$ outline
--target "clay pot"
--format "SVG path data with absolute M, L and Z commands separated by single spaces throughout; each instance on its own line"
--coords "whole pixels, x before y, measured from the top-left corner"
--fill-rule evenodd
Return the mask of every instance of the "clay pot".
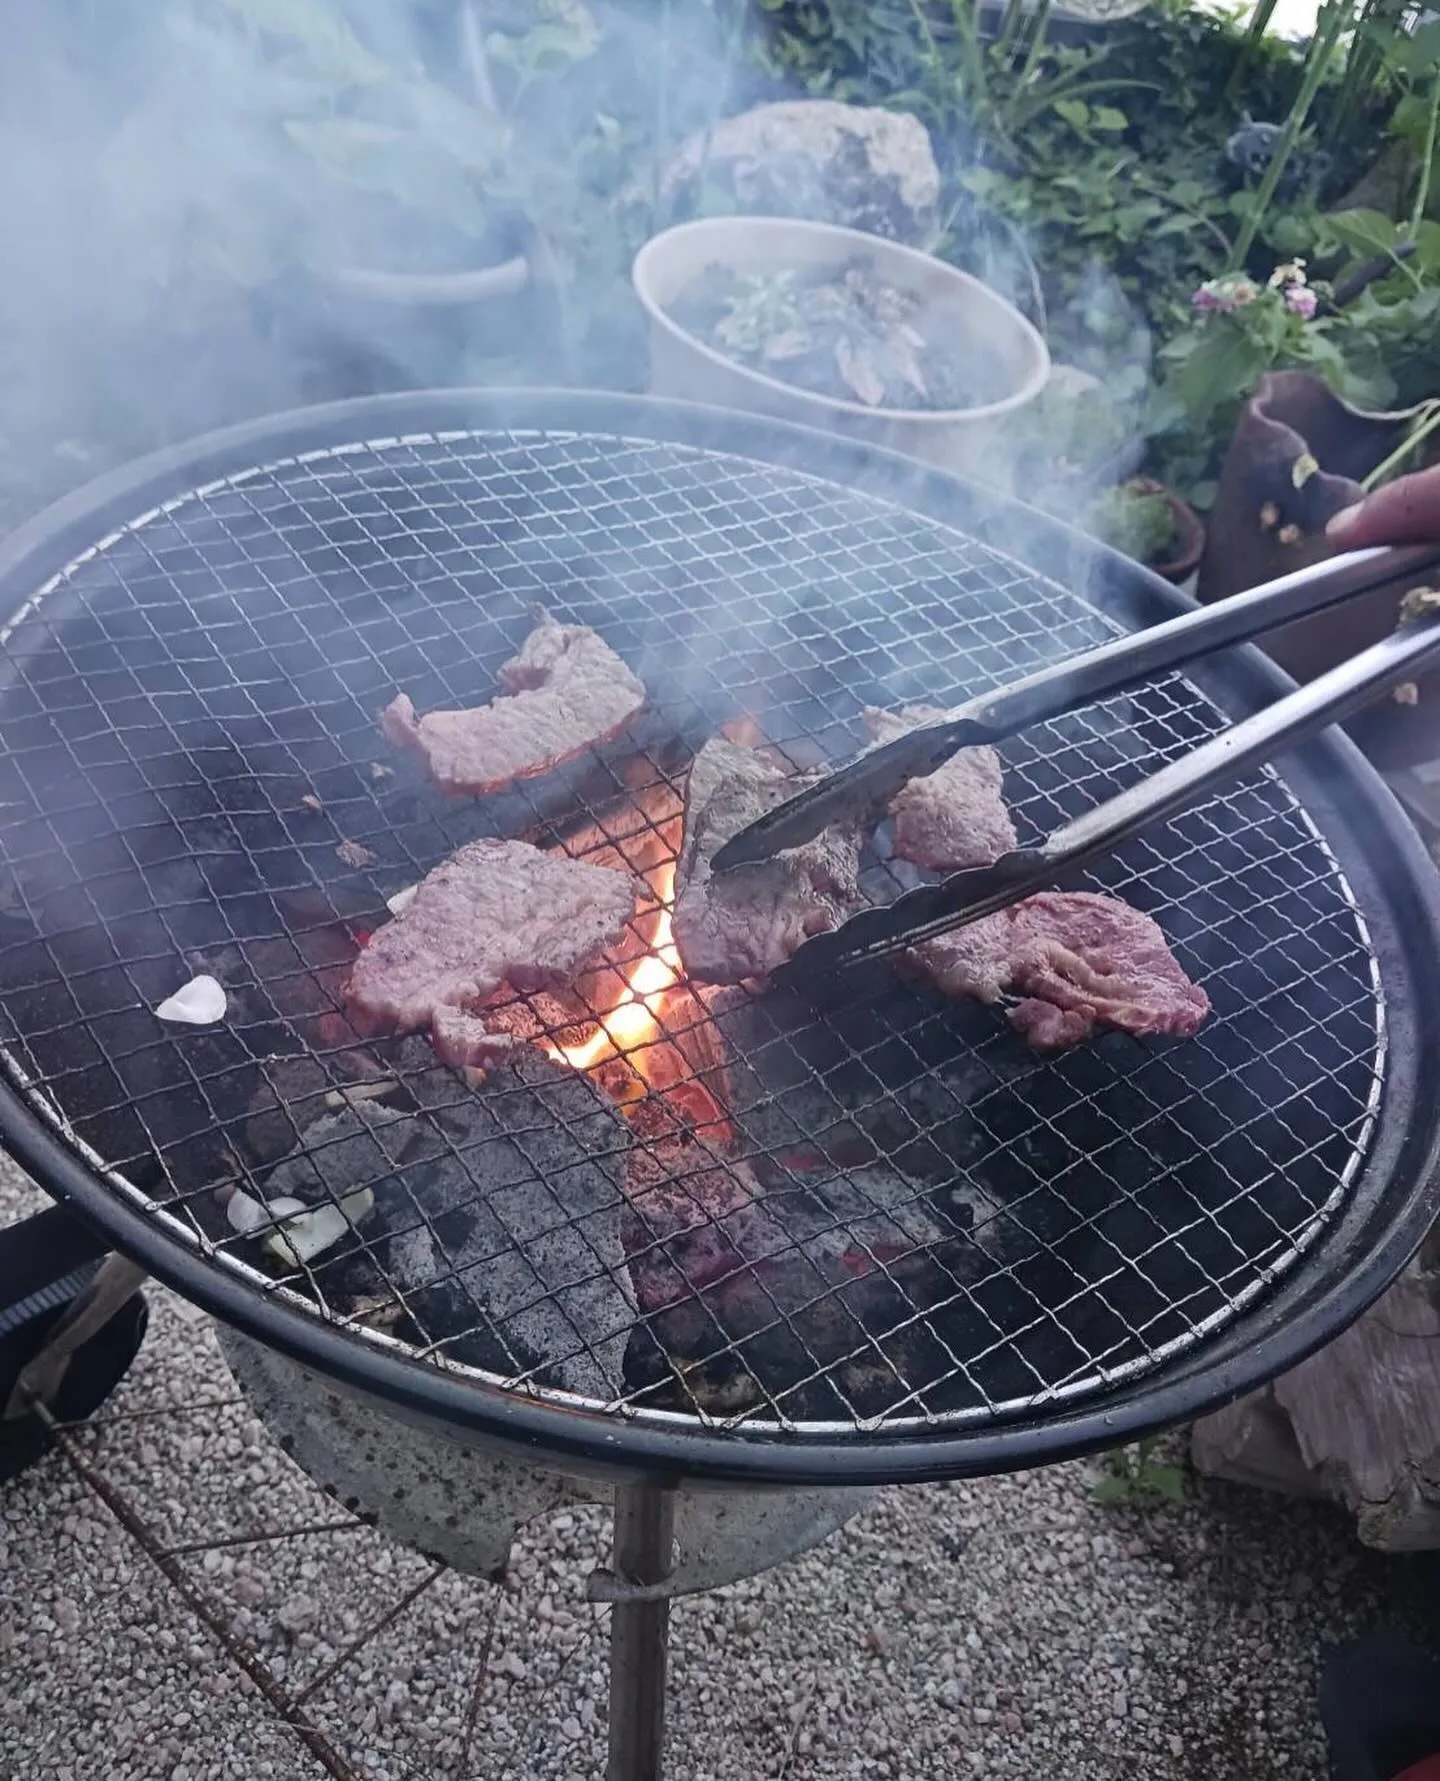
M 1206 545 L 1206 526 L 1194 509 L 1173 491 L 1158 482 L 1141 478 L 1132 480 L 1131 486 L 1139 492 L 1163 496 L 1170 510 L 1174 524 L 1173 541 L 1166 559 L 1147 565 L 1174 586 L 1182 586 L 1197 571 Z
M 1418 410 L 1366 414 L 1341 400 L 1316 375 L 1286 370 L 1265 375 L 1241 413 L 1224 460 L 1216 499 L 1210 514 L 1196 592 L 1201 603 L 1213 602 L 1336 554 L 1323 531 L 1332 515 L 1362 498 L 1361 481 L 1402 443 Z M 1398 597 L 1393 589 L 1384 589 L 1285 627 L 1260 640 L 1260 646 L 1299 682 L 1309 681 L 1391 632 L 1396 624 Z M 1439 670 L 1420 681 L 1421 698 L 1415 707 L 1386 701 L 1348 726 L 1374 757 L 1396 765 L 1434 753 L 1440 719 Z M 1296 464 L 1308 454 L 1320 467 L 1296 487 Z

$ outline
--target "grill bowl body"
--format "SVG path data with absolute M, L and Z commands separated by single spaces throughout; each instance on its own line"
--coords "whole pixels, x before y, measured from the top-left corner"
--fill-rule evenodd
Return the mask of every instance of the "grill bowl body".
M 0 1097 L 4 1141 L 50 1191 L 73 1198 L 124 1250 L 218 1316 L 317 1371 L 472 1437 L 583 1468 L 755 1483 L 870 1482 L 1007 1469 L 1113 1444 L 1236 1395 L 1300 1359 L 1361 1312 L 1416 1249 L 1436 1210 L 1435 1024 L 1440 932 L 1432 866 L 1381 782 L 1337 733 L 1108 863 L 1097 881 L 1152 909 L 1216 1001 L 1216 1019 L 1188 1049 L 1112 1042 L 1039 1066 L 988 1027 L 881 995 L 885 1032 L 917 1079 L 964 1060 L 982 1140 L 953 1150 L 956 1170 L 1017 1221 L 1034 1257 L 994 1256 L 948 1399 L 879 1418 L 746 1415 L 732 1427 L 631 1403 L 622 1413 L 417 1358 L 394 1343 L 326 1321 L 216 1248 L 194 1218 L 228 1038 L 157 1035 L 147 1012 L 216 938 L 195 912 L 304 930 L 294 898 L 315 891 L 352 927 L 377 896 L 334 861 L 342 832 L 411 877 L 484 824 L 511 833 L 562 821 L 577 796 L 573 777 L 477 811 L 356 778 L 388 759 L 373 713 L 402 681 L 421 707 L 486 696 L 536 600 L 601 629 L 652 685 L 668 731 L 694 744 L 728 713 L 750 711 L 775 740 L 843 754 L 860 703 L 963 696 L 1181 607 L 1165 584 L 1048 520 L 899 458 L 783 425 L 671 404 L 590 395 L 446 392 L 360 401 L 278 417 L 207 438 L 80 491 L 20 532 L 0 557 L 0 610 L 14 613 L 0 667 L 0 741 L 7 747 L 0 853 L 7 875 L 0 971 L 9 1075 Z M 1023 820 L 1043 828 L 1284 691 L 1285 679 L 1254 650 L 1236 650 L 1190 677 L 1020 741 L 1008 764 Z M 795 1085 L 765 1073 L 770 1015 L 755 1004 L 731 1035 L 773 1102 Z M 877 1044 L 868 1016 L 839 1004 L 813 1029 L 854 1059 Z M 191 1170 L 182 1193 L 143 1172 L 146 1147 Z M 300 785 L 313 785 L 325 815 L 297 816 Z

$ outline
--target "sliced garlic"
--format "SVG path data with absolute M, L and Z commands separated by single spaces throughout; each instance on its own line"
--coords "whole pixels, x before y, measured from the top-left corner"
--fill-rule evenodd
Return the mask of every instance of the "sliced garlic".
M 398 917 L 414 898 L 418 889 L 418 885 L 412 885 L 397 892 L 386 900 L 387 906 L 392 914 Z
M 365 1188 L 347 1196 L 337 1204 L 328 1202 L 307 1208 L 288 1198 L 270 1202 L 269 1212 L 284 1217 L 283 1225 L 264 1239 L 262 1246 L 284 1264 L 301 1265 L 312 1260 L 349 1234 L 374 1208 L 374 1195 L 372 1189 Z
M 163 1021 L 199 1025 L 212 1024 L 224 1018 L 227 1006 L 226 992 L 213 976 L 203 974 L 195 977 L 174 994 L 160 1003 L 155 1010 L 156 1017 Z

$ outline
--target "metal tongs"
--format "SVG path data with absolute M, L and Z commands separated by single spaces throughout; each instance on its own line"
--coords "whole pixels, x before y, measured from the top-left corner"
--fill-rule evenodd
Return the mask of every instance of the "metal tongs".
M 892 797 L 910 780 L 933 772 L 962 748 L 997 742 L 1028 727 L 1285 624 L 1395 583 L 1414 585 L 1440 565 L 1440 545 L 1372 548 L 1345 554 L 1107 644 L 955 708 L 947 717 L 873 748 L 741 830 L 717 851 L 711 869 L 723 872 L 759 863 L 814 838 L 838 820 L 881 820 Z M 1416 674 L 1440 653 L 1440 611 L 1426 611 L 1374 645 L 1050 834 L 1042 843 L 1010 852 L 991 865 L 961 871 L 856 914 L 836 929 L 803 942 L 785 970 L 828 970 L 895 952 L 977 920 L 1054 883 L 1057 876 L 1110 851 L 1124 840 L 1192 803 L 1215 785 L 1357 711 Z

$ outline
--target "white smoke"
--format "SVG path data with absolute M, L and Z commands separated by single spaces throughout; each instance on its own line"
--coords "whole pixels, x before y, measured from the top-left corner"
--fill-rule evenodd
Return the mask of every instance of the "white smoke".
M 53 0 L 6 9 L 7 52 L 0 78 L 0 235 L 9 250 L 0 292 L 0 522 L 112 462 L 235 419 L 376 388 L 513 380 L 517 344 L 550 382 L 624 385 L 644 363 L 640 320 L 626 293 L 629 258 L 652 222 L 662 163 L 688 133 L 741 106 L 754 86 L 734 31 L 739 12 L 688 0 L 645 7 L 623 0 L 346 0 Z M 525 293 L 463 307 L 368 300 L 335 277 L 340 268 L 453 272 L 500 264 L 519 254 L 530 264 Z M 982 270 L 1011 298 L 1026 298 L 1013 257 L 977 246 Z M 1132 364 L 1141 348 L 1133 334 L 1114 354 Z

